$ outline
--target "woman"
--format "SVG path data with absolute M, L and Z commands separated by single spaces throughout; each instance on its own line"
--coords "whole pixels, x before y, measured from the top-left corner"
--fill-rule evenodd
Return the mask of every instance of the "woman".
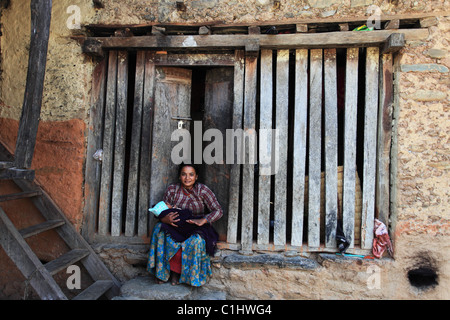
M 158 283 L 163 283 L 169 280 L 170 275 L 172 284 L 184 283 L 194 286 L 200 286 L 206 283 L 207 277 L 211 275 L 210 258 L 206 251 L 205 239 L 199 233 L 195 233 L 186 240 L 182 242 L 177 242 L 172 239 L 169 234 L 161 230 L 161 223 L 166 224 L 176 228 L 179 221 L 178 212 L 171 212 L 163 217 L 156 225 L 153 231 L 149 255 L 149 260 L 147 266 L 147 270 L 156 276 Z M 190 210 L 194 216 L 198 218 L 185 221 L 200 227 L 216 221 L 222 217 L 223 211 L 214 194 L 206 185 L 197 182 L 198 176 L 198 172 L 194 165 L 186 164 L 182 164 L 179 168 L 178 174 L 180 182 L 169 186 L 166 191 L 163 200 L 172 207 L 177 208 Z M 205 216 L 205 208 L 209 213 Z

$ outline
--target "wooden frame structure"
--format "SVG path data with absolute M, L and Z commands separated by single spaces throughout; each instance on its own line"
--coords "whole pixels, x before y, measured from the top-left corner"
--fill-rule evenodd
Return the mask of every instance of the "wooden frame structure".
M 343 220 L 344 232 L 352 241 L 348 252 L 365 252 L 372 247 L 373 222 L 375 211 L 386 223 L 389 209 L 388 171 L 391 120 L 389 116 L 392 108 L 392 85 L 393 53 L 401 48 L 407 40 L 423 39 L 429 35 L 427 29 L 406 29 L 365 32 L 340 32 L 336 33 L 265 35 L 260 34 L 238 35 L 149 36 L 129 37 L 90 37 L 84 39 L 83 50 L 86 54 L 114 57 L 115 53 L 127 50 L 137 50 L 139 56 L 145 53 L 147 61 L 144 73 L 144 100 L 137 94 L 139 107 L 148 113 L 146 123 L 151 123 L 154 98 L 154 72 L 156 66 L 233 66 L 234 70 L 233 128 L 248 130 L 275 126 L 278 130 L 280 147 L 280 171 L 275 177 L 275 210 L 273 242 L 269 242 L 269 227 L 270 176 L 259 176 L 259 181 L 255 181 L 255 168 L 252 164 L 232 165 L 230 180 L 227 241 L 222 247 L 250 253 L 254 250 L 337 251 L 335 237 L 338 209 L 337 195 L 336 126 L 336 78 L 336 48 L 347 48 L 347 59 L 345 149 L 345 160 L 343 178 Z M 92 154 L 102 147 L 102 140 L 95 131 L 101 124 L 105 84 L 106 63 L 102 61 L 97 68 L 100 77 L 95 77 L 93 109 L 91 113 L 91 122 L 94 129 L 90 131 L 86 175 L 86 237 L 93 241 L 140 243 L 148 231 L 146 218 L 148 203 L 146 196 L 150 187 L 141 175 L 139 191 L 144 202 L 139 205 L 139 232 L 119 234 L 114 238 L 106 232 L 96 232 L 95 214 L 102 185 L 99 178 L 101 164 L 92 159 Z M 355 213 L 356 92 L 354 87 L 358 80 L 358 48 L 366 47 L 366 96 L 365 145 L 362 204 L 361 247 L 354 247 Z M 295 50 L 295 119 L 293 160 L 294 188 L 299 191 L 292 194 L 292 203 L 297 207 L 288 226 L 286 218 L 286 181 L 288 126 L 288 88 L 289 50 Z M 321 169 L 320 164 L 321 120 L 325 116 L 325 176 L 326 182 L 325 243 L 320 242 L 320 211 Z M 141 156 L 145 175 L 149 174 L 151 159 L 148 150 L 151 139 L 151 131 L 141 133 Z M 275 94 L 276 118 L 272 118 L 272 78 L 278 84 Z M 307 243 L 302 242 L 304 217 L 308 218 Z M 308 212 L 304 215 L 303 191 L 308 192 Z M 257 208 L 253 206 L 255 182 L 259 187 Z M 257 89 L 258 55 L 261 61 L 260 71 L 261 89 Z M 259 90 L 259 124 L 256 124 L 256 97 Z M 308 156 L 305 148 L 307 135 L 311 146 Z M 308 80 L 311 91 L 309 98 L 304 85 Z M 307 174 L 309 179 L 309 190 L 305 189 L 304 179 Z M 309 157 L 309 172 L 304 171 L 306 157 Z M 272 58 L 276 59 L 276 75 L 272 69 Z M 291 233 L 290 243 L 285 237 L 288 227 Z M 164 50 L 167 54 L 157 55 L 157 50 Z M 322 97 L 322 82 L 327 89 Z M 322 116 L 322 99 L 326 109 Z M 308 133 L 306 122 L 311 123 Z M 257 238 L 253 237 L 255 225 Z

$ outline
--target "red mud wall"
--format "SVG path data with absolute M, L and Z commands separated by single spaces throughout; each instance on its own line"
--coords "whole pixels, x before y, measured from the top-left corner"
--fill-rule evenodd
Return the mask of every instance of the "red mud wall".
M 85 138 L 84 134 L 85 128 L 85 124 L 83 120 L 72 120 L 57 122 L 40 121 L 36 142 L 36 146 L 32 166 L 36 174 L 36 180 L 50 196 L 66 215 L 79 231 L 81 226 L 83 202 L 83 178 L 84 174 L 83 170 L 85 146 L 84 145 Z M 18 121 L 10 119 L 0 118 L 0 141 L 12 152 L 14 151 L 18 129 Z

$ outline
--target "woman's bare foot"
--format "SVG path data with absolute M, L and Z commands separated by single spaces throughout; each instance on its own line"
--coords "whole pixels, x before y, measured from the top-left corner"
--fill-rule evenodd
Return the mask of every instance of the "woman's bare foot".
M 171 275 L 172 275 L 171 282 L 172 285 L 177 285 L 179 284 L 179 280 L 180 274 L 175 272 L 172 272 Z
M 157 278 L 154 279 L 156 279 L 156 283 L 159 284 L 163 284 L 166 282 Z

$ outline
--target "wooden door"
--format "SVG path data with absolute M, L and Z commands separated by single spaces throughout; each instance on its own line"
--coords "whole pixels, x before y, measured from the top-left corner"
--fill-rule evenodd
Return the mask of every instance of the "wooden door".
M 171 67 L 157 67 L 156 72 L 155 105 L 154 112 L 152 143 L 151 168 L 150 185 L 150 207 L 163 199 L 164 193 L 167 187 L 171 184 L 178 182 L 177 170 L 179 166 L 173 162 L 171 158 L 172 148 L 180 142 L 175 141 L 171 141 L 171 135 L 178 127 L 178 123 L 179 119 L 186 119 L 190 118 L 192 71 L 188 69 Z M 185 120 L 186 130 L 189 130 L 190 122 Z M 149 230 L 153 230 L 153 225 L 151 225 Z

